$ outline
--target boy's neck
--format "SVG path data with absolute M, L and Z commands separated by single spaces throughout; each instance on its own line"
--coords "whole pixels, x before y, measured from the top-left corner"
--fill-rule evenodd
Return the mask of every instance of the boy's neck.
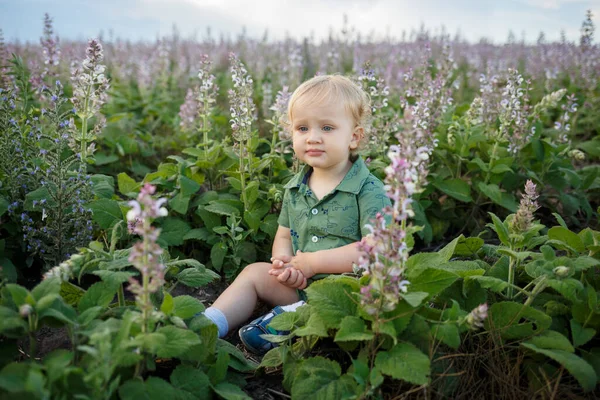
M 339 166 L 336 166 L 337 168 L 328 169 L 314 168 L 310 176 L 308 184 L 311 190 L 319 200 L 338 186 L 352 166 L 353 164 L 349 159 L 348 162 Z

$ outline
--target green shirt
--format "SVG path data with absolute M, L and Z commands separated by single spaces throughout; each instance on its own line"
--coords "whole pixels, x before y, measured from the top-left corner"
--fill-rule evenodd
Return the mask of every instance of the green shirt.
M 278 219 L 279 225 L 290 228 L 294 255 L 299 248 L 302 252 L 312 252 L 341 247 L 360 240 L 365 235 L 371 232 L 364 225 L 370 224 L 378 212 L 391 203 L 380 180 L 370 173 L 363 160 L 359 156 L 338 186 L 319 201 L 307 185 L 313 168 L 307 165 L 285 185 L 286 190 L 284 196 L 281 213 Z

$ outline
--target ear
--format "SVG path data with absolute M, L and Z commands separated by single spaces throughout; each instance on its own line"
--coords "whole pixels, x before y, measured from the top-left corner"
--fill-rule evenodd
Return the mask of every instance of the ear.
M 355 150 L 357 149 L 359 144 L 362 140 L 364 137 L 364 131 L 363 127 L 359 126 L 358 126 L 353 130 L 351 141 L 349 146 L 350 150 Z

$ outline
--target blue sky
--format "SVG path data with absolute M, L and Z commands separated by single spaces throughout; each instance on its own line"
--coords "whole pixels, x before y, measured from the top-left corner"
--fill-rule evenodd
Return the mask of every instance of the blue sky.
M 474 42 L 483 36 L 497 43 L 504 42 L 511 29 L 519 39 L 524 32 L 526 40 L 534 42 L 541 30 L 549 41 L 558 39 L 562 29 L 570 40 L 578 40 L 580 27 L 587 9 L 592 9 L 596 26 L 600 20 L 600 0 L 360 0 L 98 0 L 0 0 L 0 26 L 6 40 L 37 41 L 41 34 L 43 14 L 47 11 L 53 17 L 55 30 L 62 39 L 85 39 L 103 34 L 106 39 L 111 31 L 114 37 L 152 40 L 159 36 L 170 34 L 174 23 L 183 37 L 203 37 L 210 26 L 214 37 L 222 33 L 234 38 L 245 28 L 248 36 L 261 37 L 267 28 L 271 39 L 279 39 L 288 36 L 299 38 L 313 35 L 317 40 L 326 37 L 331 29 L 339 32 L 343 25 L 343 15 L 347 14 L 350 26 L 365 34 L 401 36 L 403 30 L 418 29 L 421 24 L 432 30 L 439 30 L 442 25 L 453 35 L 460 29 L 462 37 Z M 596 43 L 600 34 L 598 29 Z

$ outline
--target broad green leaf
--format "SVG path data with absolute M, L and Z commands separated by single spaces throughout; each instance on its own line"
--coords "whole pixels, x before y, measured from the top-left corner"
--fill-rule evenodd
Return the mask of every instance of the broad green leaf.
M 418 307 L 429 295 L 429 293 L 425 292 L 416 292 L 410 291 L 409 293 L 401 294 L 401 296 L 410 306 L 414 307 Z
M 166 336 L 167 340 L 164 346 L 157 350 L 157 357 L 166 358 L 176 357 L 186 352 L 190 348 L 195 345 L 200 344 L 200 339 L 197 334 L 190 330 L 183 329 L 173 326 L 165 326 L 157 330 L 157 333 L 160 333 Z
M 191 296 L 187 295 L 177 296 L 178 297 L 173 298 L 174 308 L 174 315 L 183 319 L 188 319 L 205 310 L 205 308 L 201 301 Z
M 573 319 L 571 319 L 570 322 L 572 336 L 573 344 L 576 347 L 582 346 L 591 340 L 596 334 L 596 330 L 589 328 L 584 328 L 580 323 Z
M 17 270 L 12 261 L 5 257 L 0 257 L 0 266 L 2 266 L 2 272 L 0 276 L 0 277 L 4 277 L 9 282 L 16 282 L 17 280 Z
M 409 290 L 412 292 L 427 292 L 431 296 L 435 296 L 451 285 L 455 281 L 458 279 L 458 275 L 447 271 L 436 269 L 430 269 L 432 268 L 426 270 L 415 278 L 411 279 Z
M 410 280 L 416 277 L 424 271 L 429 268 L 435 268 L 441 264 L 446 261 L 437 253 L 417 253 L 409 257 L 406 264 L 406 268 L 407 278 Z
M 61 285 L 61 281 L 55 277 L 53 278 L 45 279 L 32 289 L 31 293 L 33 297 L 37 300 L 39 300 L 49 294 L 59 294 Z
M 441 265 L 435 268 L 438 269 L 448 271 L 454 273 L 460 277 L 464 278 L 468 276 L 479 275 L 483 275 L 486 270 L 482 268 L 480 264 L 474 261 L 451 261 Z
M 263 357 L 259 366 L 260 369 L 262 367 L 267 368 L 274 368 L 278 367 L 283 364 L 281 350 L 282 352 L 282 347 L 275 347 L 267 352 Z
M 2 196 L 0 196 L 0 217 L 8 210 L 9 204 L 8 200 Z
M 191 229 L 188 223 L 178 218 L 171 217 L 167 217 L 162 221 L 161 228 L 159 239 L 165 243 L 169 246 L 178 246 L 183 244 L 185 236 Z
M 582 283 L 576 279 L 570 278 L 566 278 L 564 279 L 548 279 L 547 283 L 549 287 L 555 290 L 561 294 L 567 299 L 575 303 L 579 301 L 579 296 L 583 291 L 584 288 Z
M 469 276 L 465 278 L 465 282 L 467 283 L 471 281 L 477 281 L 482 288 L 489 289 L 497 293 L 502 293 L 508 286 L 509 288 L 509 283 L 501 279 L 490 276 Z
M 338 342 L 349 341 L 358 341 L 369 340 L 373 339 L 374 335 L 367 327 L 363 319 L 353 316 L 346 316 L 341 322 L 339 330 L 335 336 L 334 341 Z
M 62 282 L 60 289 L 60 295 L 67 304 L 74 306 L 79 302 L 85 291 L 79 287 L 69 282 Z
M 390 376 L 395 379 L 400 379 L 413 384 L 424 385 L 429 382 L 430 366 L 430 358 L 411 343 L 404 342 L 400 342 L 389 351 L 379 351 L 375 360 L 375 364 L 383 374 Z
M 357 385 L 353 378 L 348 375 L 341 375 L 341 369 L 338 362 L 318 356 L 302 361 L 299 367 L 294 371 L 295 375 L 291 390 L 292 398 L 300 400 L 324 400 L 348 398 L 357 394 Z
M 227 253 L 227 248 L 225 244 L 221 242 L 217 242 L 219 243 L 215 243 L 211 249 L 211 260 L 214 268 L 220 271 L 223 264 L 224 259 Z
M 581 358 L 573 354 L 563 350 L 557 350 L 543 349 L 536 346 L 534 344 L 523 342 L 521 345 L 537 353 L 545 355 L 561 364 L 574 376 L 586 392 L 594 389 L 597 381 L 597 377 L 593 367 Z
M 173 399 L 177 398 L 177 391 L 167 382 L 160 378 L 151 376 L 145 381 L 131 379 L 118 388 L 119 398 L 123 400 L 158 400 Z
M 344 317 L 356 314 L 356 304 L 350 295 L 357 290 L 339 280 L 325 278 L 311 284 L 306 290 L 311 306 L 317 310 L 321 316 L 324 323 L 327 328 L 339 328 L 339 325 Z
M 19 307 L 24 304 L 29 303 L 29 305 L 34 305 L 35 301 L 33 297 L 26 288 L 16 284 L 7 284 L 5 287 L 11 295 L 12 300 L 18 308 Z M 29 297 L 29 302 L 28 300 Z
M 565 243 L 572 248 L 581 253 L 585 251 L 585 247 L 581 238 L 575 233 L 561 226 L 556 226 L 558 227 L 553 227 L 548 230 L 548 237 L 552 240 L 557 240 Z
M 534 336 L 523 343 L 529 343 L 543 349 L 553 349 L 562 350 L 570 353 L 574 353 L 574 349 L 569 340 L 563 335 L 558 332 L 551 330 L 547 330 L 538 335 Z
M 91 178 L 93 184 L 93 188 L 92 190 L 95 195 L 100 198 L 111 199 L 114 194 L 114 177 L 100 174 L 95 174 L 91 176 Z
M 507 209 L 512 212 L 517 212 L 518 204 L 515 200 L 514 195 L 501 191 L 497 184 L 486 184 L 481 181 L 478 185 L 478 187 L 481 192 L 495 203 Z
M 188 232 L 184 237 L 184 240 L 189 240 L 194 239 L 202 241 L 206 241 L 210 236 L 210 232 L 205 228 L 196 228 L 198 229 L 193 229 Z
M 83 312 L 91 307 L 100 306 L 106 308 L 111 303 L 117 292 L 118 286 L 110 284 L 106 282 L 97 282 L 88 288 L 79 301 L 78 306 L 79 312 Z
M 498 332 L 503 339 L 516 339 L 528 337 L 538 334 L 549 328 L 552 320 L 548 315 L 532 307 L 517 303 L 508 301 L 493 304 L 488 311 L 488 317 L 484 322 L 486 330 Z
M 434 182 L 432 185 L 446 194 L 460 201 L 465 202 L 471 202 L 473 201 L 470 194 L 471 188 L 469 184 L 463 180 L 459 179 L 450 179 L 439 182 Z
M 132 277 L 133 277 L 139 274 L 135 272 L 120 271 L 98 270 L 91 273 L 98 276 L 105 282 L 111 284 L 118 285 L 126 282 Z
M 218 201 L 213 201 L 209 204 L 204 207 L 205 210 L 215 214 L 229 216 L 236 215 L 240 214 L 239 210 L 235 207 L 222 201 L 216 200 Z
M 294 312 L 285 312 L 275 316 L 269 324 L 268 326 L 276 330 L 281 331 L 289 331 L 293 329 L 298 321 L 300 317 L 298 313 Z
M 167 292 L 166 291 L 163 295 L 163 301 L 160 308 L 160 311 L 167 315 L 171 315 L 173 311 L 175 306 L 174 305 L 173 297 Z
M 306 336 L 329 337 L 326 325 L 318 311 L 311 311 L 310 316 L 304 327 L 295 330 L 294 334 L 301 337 Z
M 203 286 L 213 281 L 219 277 L 216 273 L 204 268 L 200 269 L 194 268 L 186 268 L 177 274 L 177 279 L 183 284 L 189 287 L 193 287 L 195 288 Z
M 129 177 L 126 173 L 122 172 L 117 175 L 117 181 L 119 192 L 131 198 L 137 197 L 137 193 L 142 185 L 136 182 L 133 178 Z
M 180 193 L 184 196 L 188 197 L 194 195 L 192 194 L 196 194 L 201 187 L 201 185 L 197 182 L 183 175 L 179 176 L 180 189 Z
M 211 397 L 211 390 L 209 378 L 202 370 L 186 365 L 178 365 L 176 369 L 171 373 L 170 380 L 174 387 L 189 393 L 193 395 L 195 398 L 202 399 L 206 399 Z
M 213 386 L 213 390 L 221 397 L 226 400 L 252 400 L 252 398 L 247 395 L 240 387 L 233 384 L 225 382 L 222 382 Z
M 90 205 L 93 213 L 93 220 L 98 224 L 100 228 L 105 229 L 110 229 L 115 222 L 123 220 L 123 215 L 120 207 L 118 202 L 113 200 L 107 199 L 98 199 L 93 201 Z
M 451 323 L 442 323 L 440 324 L 432 324 L 430 329 L 431 335 L 434 340 L 440 341 L 452 348 L 457 349 L 460 345 L 460 337 L 458 328 L 455 324 Z
M 454 253 L 455 256 L 471 256 L 475 255 L 480 248 L 484 245 L 484 240 L 480 238 L 476 237 L 471 237 L 467 238 L 464 238 L 457 243 Z

